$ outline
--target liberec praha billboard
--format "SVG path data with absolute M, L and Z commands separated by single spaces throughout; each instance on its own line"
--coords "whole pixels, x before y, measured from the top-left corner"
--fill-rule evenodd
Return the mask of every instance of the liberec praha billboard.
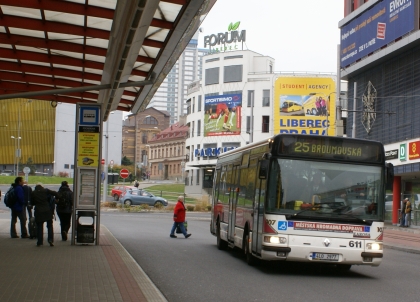
M 415 8 L 414 1 L 406 0 L 383 0 L 341 28 L 340 61 L 340 66 L 344 67 L 349 65 L 361 58 L 384 46 L 414 29 L 414 24 Z
M 280 77 L 275 81 L 273 114 L 274 122 L 274 134 L 285 133 L 301 134 L 324 135 L 335 135 L 335 82 L 333 78 L 303 77 Z

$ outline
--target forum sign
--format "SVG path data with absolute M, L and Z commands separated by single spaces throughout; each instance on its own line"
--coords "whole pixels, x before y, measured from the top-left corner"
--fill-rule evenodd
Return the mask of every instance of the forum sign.
M 204 37 L 204 47 L 210 46 L 211 53 L 224 52 L 238 49 L 237 43 L 242 42 L 246 42 L 246 30 L 238 31 L 237 30 L 241 22 L 239 21 L 235 23 L 230 23 L 228 27 L 228 32 L 209 35 Z

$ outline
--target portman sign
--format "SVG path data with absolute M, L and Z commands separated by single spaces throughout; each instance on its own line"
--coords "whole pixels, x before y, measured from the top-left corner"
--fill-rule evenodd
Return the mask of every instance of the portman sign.
M 231 44 L 241 42 L 246 42 L 246 32 L 247 31 L 243 30 L 239 33 L 236 29 L 239 27 L 240 23 L 239 21 L 234 24 L 230 23 L 228 28 L 228 32 L 209 35 L 204 37 L 204 47 L 208 46 L 213 47 L 219 45 L 223 45 L 223 47 L 217 47 L 213 50 L 216 52 L 221 52 L 229 50 L 233 50 L 237 49 L 237 45 L 231 46 L 226 46 L 226 44 Z

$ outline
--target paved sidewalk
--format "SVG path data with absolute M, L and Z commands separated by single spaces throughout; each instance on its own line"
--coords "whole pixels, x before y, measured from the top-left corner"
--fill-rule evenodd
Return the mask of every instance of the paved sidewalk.
M 59 233 L 59 221 L 54 221 L 55 239 L 55 247 L 50 247 L 46 241 L 46 229 L 44 225 L 44 245 L 36 248 L 36 239 L 12 239 L 9 234 L 10 224 L 10 218 L 6 219 L 0 219 L 0 301 L 139 301 L 166 301 L 165 297 L 159 291 L 144 272 L 118 241 L 105 226 L 101 225 L 100 246 L 90 245 L 85 246 L 79 245 L 71 246 L 70 241 L 63 242 Z M 19 232 L 19 222 L 16 228 Z
M 386 224 L 384 234 L 384 238 L 383 240 L 385 249 L 388 248 L 414 253 L 420 254 L 420 227 L 416 226 L 412 226 L 408 228 L 404 228 L 388 224 Z

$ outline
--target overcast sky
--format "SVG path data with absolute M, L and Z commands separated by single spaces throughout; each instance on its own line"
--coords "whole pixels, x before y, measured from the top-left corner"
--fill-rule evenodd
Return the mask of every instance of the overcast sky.
M 337 46 L 340 42 L 340 32 L 338 28 L 338 22 L 344 17 L 344 0 L 338 0 L 236 0 L 218 0 L 201 25 L 203 31 L 199 37 L 199 48 L 205 47 L 203 41 L 205 36 L 222 32 L 226 32 L 230 23 L 241 22 L 238 31 L 246 29 L 246 44 L 244 48 L 275 58 L 275 71 L 282 71 L 337 72 Z

